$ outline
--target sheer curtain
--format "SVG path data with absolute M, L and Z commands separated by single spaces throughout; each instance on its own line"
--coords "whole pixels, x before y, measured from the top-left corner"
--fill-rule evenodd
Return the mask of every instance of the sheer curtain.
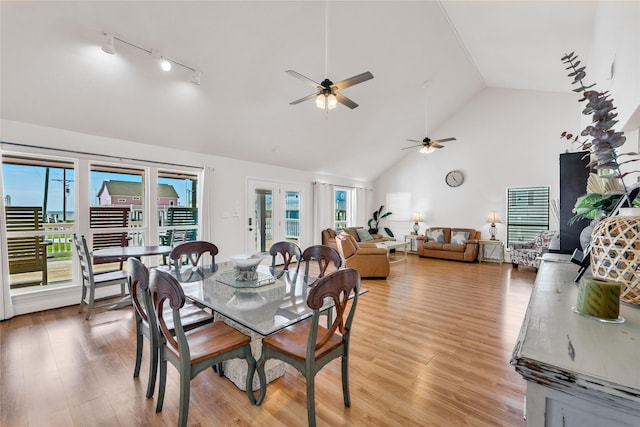
M 314 244 L 321 244 L 321 236 L 322 230 L 332 227 L 334 223 L 334 208 L 335 186 L 331 184 L 318 182 L 313 182 L 313 206 L 314 216 L 313 239 Z
M 202 207 L 200 217 L 202 233 L 202 240 L 214 241 L 213 232 L 214 234 L 213 225 L 214 192 L 213 181 L 214 169 L 210 167 L 205 167 L 201 173 L 200 180 L 202 184 L 199 186 L 200 190 L 200 198 Z
M 371 201 L 369 196 L 370 190 L 363 188 L 356 187 L 354 190 L 354 200 L 352 212 L 352 219 L 351 224 L 354 226 L 361 226 L 368 229 L 367 223 L 372 214 L 371 207 L 369 206 Z
M 4 192 L 3 183 L 2 162 L 0 161 L 0 192 L 3 196 L 0 200 L 0 209 L 2 213 L 0 221 L 0 266 L 3 268 L 0 268 L 1 273 L 0 280 L 1 289 L 0 294 L 0 320 L 4 320 L 13 317 L 14 313 L 12 301 L 10 295 L 9 267 L 7 253 L 7 239 L 4 209 Z M 2 158 L 2 151 L 0 147 L 0 159 Z

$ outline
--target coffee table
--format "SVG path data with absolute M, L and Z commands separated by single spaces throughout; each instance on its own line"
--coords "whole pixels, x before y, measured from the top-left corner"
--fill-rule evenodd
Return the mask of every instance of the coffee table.
M 407 257 L 407 241 L 385 241 L 376 243 L 377 248 L 383 248 L 387 249 L 387 256 L 390 263 L 396 263 L 406 261 Z M 402 249 L 403 255 L 402 257 L 398 256 L 398 249 Z M 393 249 L 395 249 L 395 254 L 392 258 L 391 254 Z

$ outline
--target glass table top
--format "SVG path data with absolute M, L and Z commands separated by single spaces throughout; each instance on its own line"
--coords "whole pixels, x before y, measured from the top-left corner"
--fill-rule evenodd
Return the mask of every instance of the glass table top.
M 173 268 L 170 272 L 182 285 L 186 295 L 216 312 L 264 336 L 278 331 L 311 316 L 313 312 L 306 304 L 309 288 L 318 281 L 317 277 L 305 276 L 304 272 L 286 271 L 275 269 L 265 265 L 258 265 L 258 280 L 234 284 L 233 263 L 227 262 L 200 268 L 184 267 L 177 271 Z M 333 307 L 333 300 L 327 299 L 322 310 Z M 361 288 L 360 294 L 368 292 Z M 165 266 L 164 271 L 169 270 Z

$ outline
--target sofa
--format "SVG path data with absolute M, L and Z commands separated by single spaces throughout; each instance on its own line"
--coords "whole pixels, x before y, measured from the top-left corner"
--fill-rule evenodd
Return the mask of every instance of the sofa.
M 376 243 L 388 240 L 395 240 L 394 238 L 384 237 L 379 234 L 369 234 L 367 229 L 363 227 L 346 227 L 348 228 L 338 229 L 329 228 L 322 231 L 322 245 L 326 245 L 338 250 L 336 242 L 336 235 L 343 231 L 354 238 L 357 243 Z M 369 239 L 366 237 L 372 237 Z
M 359 243 L 349 234 L 343 233 L 336 236 L 337 251 L 345 261 L 345 266 L 357 270 L 362 278 L 386 278 L 390 272 L 390 265 L 388 257 L 388 252 L 386 248 L 377 248 L 375 244 L 367 242 Z
M 478 242 L 481 238 L 481 232 L 473 229 L 460 228 L 432 227 L 425 230 L 425 235 L 416 237 L 417 243 L 417 252 L 420 257 L 427 257 L 468 262 L 472 262 L 476 261 L 479 250 L 479 246 Z

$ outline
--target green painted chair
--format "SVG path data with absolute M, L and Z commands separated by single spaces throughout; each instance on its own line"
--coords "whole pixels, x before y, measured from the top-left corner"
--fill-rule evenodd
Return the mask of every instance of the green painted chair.
M 244 358 L 252 375 L 247 376 L 246 388 L 249 401 L 255 405 L 256 400 L 252 392 L 251 382 L 256 363 L 250 348 L 251 338 L 220 321 L 211 323 L 187 332 L 183 327 L 180 310 L 185 305 L 185 294 L 179 282 L 168 273 L 154 269 L 150 272 L 150 286 L 155 318 L 162 340 L 160 344 L 159 361 L 160 368 L 159 389 L 156 408 L 156 412 L 162 411 L 166 384 L 167 362 L 171 363 L 180 373 L 180 400 L 178 426 L 187 426 L 190 395 L 190 383 L 199 373 L 224 361 L 235 358 Z M 171 319 L 173 323 L 174 336 L 171 325 Z M 165 311 L 168 307 L 172 311 Z
M 158 360 L 160 336 L 152 309 L 152 304 L 149 286 L 149 272 L 146 266 L 139 260 L 135 258 L 128 258 L 127 263 L 127 271 L 129 292 L 134 310 L 136 325 L 136 359 L 133 377 L 139 377 L 143 348 L 143 343 L 145 336 L 149 341 L 150 348 L 149 352 L 150 357 L 148 383 L 146 397 L 151 398 L 154 392 L 158 366 Z M 187 299 L 184 306 L 180 311 L 182 325 L 185 330 L 190 330 L 213 322 L 213 315 Z M 172 320 L 168 318 L 169 329 L 173 334 Z
M 323 277 L 310 289 L 307 301 L 308 306 L 314 311 L 312 317 L 264 338 L 262 342 L 262 354 L 256 365 L 261 387 L 257 403 L 261 404 L 266 394 L 265 362 L 270 359 L 278 359 L 292 366 L 304 375 L 306 383 L 308 426 L 316 426 L 314 390 L 315 376 L 325 365 L 334 359 L 341 358 L 342 364 L 342 388 L 345 407 L 350 407 L 350 398 L 348 382 L 348 357 L 351 326 L 356 308 L 360 286 L 360 275 L 355 269 L 346 268 Z M 330 328 L 324 328 L 318 324 L 325 298 L 333 299 L 336 311 L 336 316 Z M 251 383 L 254 374 L 250 371 L 247 384 Z M 353 293 L 353 299 L 349 299 Z

